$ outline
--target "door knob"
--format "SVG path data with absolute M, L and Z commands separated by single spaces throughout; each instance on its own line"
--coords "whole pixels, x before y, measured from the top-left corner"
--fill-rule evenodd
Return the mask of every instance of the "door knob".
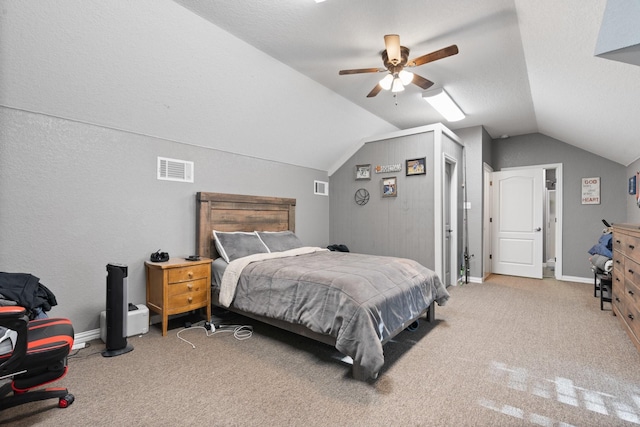
M 541 231 L 541 227 L 538 227 L 534 230 L 538 232 Z

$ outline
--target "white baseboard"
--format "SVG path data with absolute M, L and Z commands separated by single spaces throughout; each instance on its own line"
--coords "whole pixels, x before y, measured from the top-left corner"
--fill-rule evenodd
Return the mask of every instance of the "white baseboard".
M 74 344 L 72 350 L 80 349 L 85 347 L 86 343 L 92 340 L 99 339 L 100 337 L 100 328 L 92 330 L 78 333 L 74 335 Z
M 589 278 L 578 277 L 574 276 L 562 276 L 559 280 L 565 281 L 581 283 L 593 284 L 594 280 L 593 277 Z

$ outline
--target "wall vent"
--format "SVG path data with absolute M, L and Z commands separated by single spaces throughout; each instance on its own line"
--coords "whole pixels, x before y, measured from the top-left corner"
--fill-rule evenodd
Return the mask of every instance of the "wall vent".
M 315 195 L 319 195 L 328 196 L 329 194 L 329 183 L 327 182 L 314 180 L 314 193 Z
M 161 157 L 158 157 L 157 162 L 157 180 L 164 180 L 194 183 L 194 163 L 190 161 L 179 160 Z

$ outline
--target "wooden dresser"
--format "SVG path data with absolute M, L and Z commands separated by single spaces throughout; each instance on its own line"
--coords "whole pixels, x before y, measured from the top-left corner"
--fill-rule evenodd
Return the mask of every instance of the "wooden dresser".
M 211 258 L 202 258 L 198 261 L 188 261 L 183 258 L 172 258 L 166 262 L 145 262 L 146 280 L 147 307 L 162 316 L 162 335 L 166 336 L 169 315 L 178 314 L 201 308 L 206 308 L 206 321 L 211 319 Z
M 613 261 L 612 300 L 614 314 L 618 316 L 628 334 L 640 352 L 640 224 L 618 224 L 613 226 Z

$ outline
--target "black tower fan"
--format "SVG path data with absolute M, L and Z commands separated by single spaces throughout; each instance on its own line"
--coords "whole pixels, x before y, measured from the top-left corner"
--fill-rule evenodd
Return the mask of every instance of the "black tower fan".
M 120 355 L 129 352 L 133 350 L 133 346 L 127 343 L 127 319 L 128 315 L 127 292 L 127 282 L 128 266 L 117 264 L 107 264 L 106 268 L 108 273 L 107 278 L 106 325 L 107 330 L 106 337 L 106 350 L 102 351 L 102 356 L 109 357 Z

